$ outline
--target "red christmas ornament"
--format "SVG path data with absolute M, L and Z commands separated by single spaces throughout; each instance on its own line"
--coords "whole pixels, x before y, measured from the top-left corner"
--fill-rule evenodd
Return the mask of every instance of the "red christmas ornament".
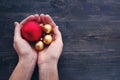
M 42 35 L 42 31 L 41 27 L 38 22 L 34 21 L 29 21 L 24 24 L 23 25 L 21 29 L 21 33 L 23 37 L 24 38 L 28 41 L 32 42 L 37 41 L 39 40 Z

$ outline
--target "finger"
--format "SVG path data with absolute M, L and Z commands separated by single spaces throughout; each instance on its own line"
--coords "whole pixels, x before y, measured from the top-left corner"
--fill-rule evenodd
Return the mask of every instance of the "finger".
M 40 14 L 40 19 L 42 23 L 46 23 L 45 19 L 45 15 L 44 14 Z
M 57 25 L 53 30 L 53 32 L 55 36 L 55 40 L 62 40 L 61 32 L 59 30 Z
M 29 16 L 20 22 L 21 25 L 22 23 L 22 25 L 27 22 L 33 20 L 35 20 L 36 19 L 34 15 L 31 15 Z
M 14 34 L 14 38 L 21 37 L 21 35 L 20 31 L 21 27 L 19 23 L 18 22 L 14 22 L 15 28 Z
M 55 24 L 54 20 L 50 17 L 51 16 L 47 14 L 46 16 L 45 14 L 45 19 L 46 23 L 50 24 L 53 28 L 57 25 Z
M 40 18 L 38 14 L 35 14 L 34 16 L 36 21 L 39 22 L 40 22 Z

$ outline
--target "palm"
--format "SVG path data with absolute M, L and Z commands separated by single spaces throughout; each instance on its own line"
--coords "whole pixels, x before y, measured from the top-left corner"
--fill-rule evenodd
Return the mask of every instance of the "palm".
M 40 63 L 43 63 L 47 61 L 47 62 L 51 60 L 55 60 L 53 59 L 58 60 L 62 50 L 61 47 L 62 47 L 59 43 L 58 45 L 55 41 L 51 43 L 49 47 L 46 48 L 40 52 L 39 53 L 38 60 L 39 58 Z
M 36 51 L 31 47 L 27 41 L 21 38 L 17 40 L 19 41 L 14 45 L 16 50 L 20 57 L 21 56 L 25 56 L 26 54 L 26 56 L 30 55 L 34 55 L 35 56 L 37 54 L 29 54 L 28 52 L 32 53 L 36 53 Z
M 42 15 L 44 14 L 40 15 L 40 20 L 41 18 L 42 22 L 47 23 L 51 25 L 52 25 L 53 29 L 53 31 L 55 39 L 48 47 L 43 50 L 39 52 L 38 59 L 38 63 L 42 63 L 52 61 L 50 60 L 57 61 L 58 61 L 60 55 L 62 51 L 63 44 L 61 34 L 58 29 L 58 28 L 52 19 L 49 15 Z
M 39 15 L 36 14 L 34 15 L 29 16 L 22 21 L 21 20 L 20 24 L 16 22 L 15 24 L 15 28 L 14 41 L 14 47 L 16 51 L 20 58 L 21 57 L 25 57 L 26 58 L 30 57 L 34 56 L 32 57 L 37 57 L 37 53 L 26 40 L 22 38 L 21 34 L 20 30 L 21 32 L 21 29 L 22 25 L 28 21 L 33 20 L 39 21 Z

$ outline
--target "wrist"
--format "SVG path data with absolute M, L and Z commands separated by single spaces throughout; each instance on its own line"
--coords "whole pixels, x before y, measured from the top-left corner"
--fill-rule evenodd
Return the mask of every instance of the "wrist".
M 39 63 L 38 66 L 40 68 L 52 67 L 57 68 L 57 62 L 49 62 L 47 63 Z
M 34 66 L 36 64 L 37 58 L 34 57 L 30 57 L 26 58 L 23 57 L 19 58 L 19 59 L 18 63 L 23 65 L 26 66 Z
M 57 65 L 58 64 L 58 60 L 54 60 L 50 59 L 49 60 L 45 59 L 38 59 L 38 63 L 37 61 L 38 66 L 49 65 Z
M 11 76 L 10 79 L 11 80 L 30 80 L 34 70 L 36 63 L 35 59 L 30 58 L 32 59 L 27 58 L 27 59 L 22 57 L 21 59 L 20 57 L 17 65 L 14 70 L 14 71 Z
M 55 72 L 53 71 L 57 72 L 57 64 L 45 63 L 43 64 L 42 64 L 38 66 L 39 72 L 40 73 L 46 72 L 45 73 L 49 71 Z
M 55 63 L 44 63 L 38 66 L 39 70 L 39 79 L 42 80 L 59 80 L 58 77 L 58 73 L 57 64 Z

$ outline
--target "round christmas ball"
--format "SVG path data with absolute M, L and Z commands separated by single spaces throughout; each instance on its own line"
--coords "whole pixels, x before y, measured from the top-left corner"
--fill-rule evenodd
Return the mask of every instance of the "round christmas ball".
M 53 39 L 51 35 L 45 35 L 43 39 L 43 42 L 48 45 L 52 43 Z
M 21 33 L 24 39 L 26 39 L 26 40 L 31 42 L 38 41 L 40 38 L 42 34 L 42 29 L 38 22 L 34 21 L 29 21 L 23 24 L 21 29 Z
M 52 30 L 52 26 L 49 24 L 44 24 L 46 25 L 42 25 L 42 28 L 45 33 L 50 33 Z
M 38 41 L 35 45 L 35 49 L 39 51 L 43 50 L 44 48 L 44 43 L 42 41 Z

